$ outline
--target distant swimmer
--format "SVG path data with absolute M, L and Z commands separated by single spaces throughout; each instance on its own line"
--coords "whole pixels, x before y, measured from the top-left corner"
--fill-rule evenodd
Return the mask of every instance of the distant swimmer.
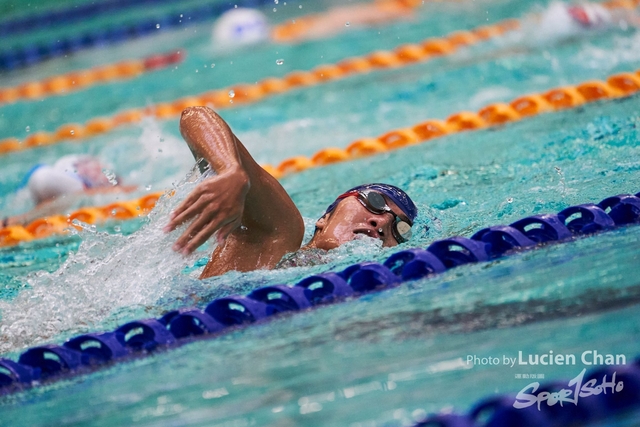
M 266 15 L 257 9 L 245 8 L 234 8 L 224 13 L 215 21 L 212 32 L 212 38 L 213 48 L 218 51 L 226 51 L 241 47 L 262 43 L 269 39 L 269 23 Z
M 25 176 L 23 186 L 28 192 L 35 205 L 34 209 L 29 213 L 2 219 L 2 226 L 21 224 L 25 224 L 39 217 L 58 214 L 62 213 L 73 201 L 74 196 L 116 191 L 132 191 L 135 187 L 122 186 L 119 177 L 105 175 L 106 167 L 97 158 L 87 155 L 69 155 L 61 158 L 53 165 L 37 164 Z
M 191 253 L 216 233 L 218 243 L 200 278 L 224 274 L 229 271 L 244 271 L 275 268 L 284 256 L 291 253 L 310 251 L 326 251 L 363 236 L 379 239 L 386 248 L 408 241 L 417 212 L 415 204 L 403 190 L 388 184 L 366 184 L 355 187 L 338 196 L 316 223 L 314 235 L 308 244 L 301 248 L 304 232 L 303 218 L 290 197 L 278 181 L 258 165 L 224 120 L 208 107 L 192 107 L 183 111 L 180 123 L 181 133 L 203 171 L 213 170 L 216 174 L 204 178 L 173 212 L 164 230 L 169 232 L 188 222 L 186 229 L 174 244 L 173 249 L 184 254 Z
M 378 0 L 371 3 L 363 3 L 351 5 L 334 7 L 325 12 L 313 14 L 296 19 L 292 22 L 276 26 L 272 32 L 272 39 L 277 42 L 289 42 L 323 38 L 333 36 L 350 28 L 369 27 L 396 21 L 409 19 L 414 16 L 414 8 L 422 2 L 404 0 Z
M 617 27 L 623 28 L 640 26 L 640 17 L 636 11 L 624 9 L 609 9 L 597 3 L 589 3 L 569 4 L 556 2 L 549 5 L 547 9 L 524 25 L 527 36 L 538 42 L 560 41 L 581 36 L 600 31 L 605 31 Z

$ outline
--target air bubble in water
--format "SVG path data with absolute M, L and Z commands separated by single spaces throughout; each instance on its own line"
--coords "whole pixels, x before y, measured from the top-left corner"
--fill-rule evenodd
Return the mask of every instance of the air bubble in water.
M 228 93 L 228 95 L 230 98 L 234 98 L 235 97 L 235 93 L 234 90 L 230 90 Z
M 152 186 L 150 185 L 146 185 L 145 188 L 145 190 L 149 191 L 150 189 L 151 191 Z
M 274 12 L 278 11 L 277 10 L 274 6 L 273 11 Z
M 350 22 L 348 20 L 345 24 L 346 27 L 350 26 Z
M 160 23 L 156 24 L 156 29 L 159 29 L 160 28 L 160 24 L 158 24 Z
M 284 63 L 284 59 L 277 59 L 276 62 L 277 65 L 282 65 Z
M 75 134 L 75 132 L 72 128 L 72 130 L 70 130 L 70 134 L 73 135 Z
M 510 197 L 508 199 L 507 197 L 507 202 L 510 203 L 512 203 L 514 199 Z
M 274 3 L 277 4 L 279 3 L 279 0 L 274 0 Z
M 114 231 L 116 232 L 120 232 L 121 230 L 121 226 L 117 225 L 115 226 L 114 227 Z
M 30 132 L 30 126 L 26 126 L 25 130 L 27 131 L 25 132 Z

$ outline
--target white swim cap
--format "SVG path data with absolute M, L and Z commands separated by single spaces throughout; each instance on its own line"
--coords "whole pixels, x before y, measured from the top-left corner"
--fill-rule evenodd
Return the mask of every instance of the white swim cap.
M 227 49 L 231 47 L 244 46 L 258 43 L 268 39 L 269 35 L 269 27 L 267 17 L 261 12 L 255 9 L 245 8 L 236 8 L 223 13 L 214 24 L 212 34 L 214 47 L 220 49 Z
M 34 203 L 39 204 L 45 201 L 57 198 L 64 195 L 82 191 L 84 187 L 82 180 L 76 175 L 62 171 L 47 165 L 42 165 L 33 171 L 29 177 L 27 185 Z
M 559 2 L 552 2 L 541 16 L 539 26 L 536 30 L 534 37 L 540 42 L 546 43 L 549 42 L 556 42 L 582 34 L 585 29 L 571 16 L 569 6 Z

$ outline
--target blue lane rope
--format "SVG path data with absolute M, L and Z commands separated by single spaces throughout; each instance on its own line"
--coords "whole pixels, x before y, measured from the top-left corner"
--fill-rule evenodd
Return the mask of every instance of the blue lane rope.
M 76 5 L 71 7 L 52 10 L 6 21 L 0 23 L 0 36 L 7 36 L 35 30 L 42 28 L 48 28 L 66 24 L 81 20 L 85 20 L 95 16 L 107 13 L 111 13 L 131 7 L 146 5 L 151 6 L 169 2 L 172 0 L 104 0 L 100 1 L 95 1 L 90 4 Z
M 502 225 L 482 229 L 469 238 L 457 236 L 434 242 L 426 249 L 417 248 L 400 251 L 392 255 L 382 264 L 371 262 L 355 264 L 339 272 L 330 272 L 309 276 L 293 286 L 274 285 L 256 289 L 246 296 L 231 296 L 213 300 L 203 311 L 194 307 L 173 310 L 158 319 L 144 319 L 130 322 L 111 332 L 85 334 L 72 338 L 62 345 L 49 344 L 31 348 L 22 353 L 17 361 L 0 357 L 0 394 L 12 393 L 39 384 L 39 379 L 48 381 L 88 372 L 103 364 L 145 355 L 155 350 L 187 343 L 198 337 L 216 337 L 235 327 L 265 320 L 278 313 L 308 309 L 320 305 L 337 302 L 348 297 L 391 288 L 405 281 L 423 278 L 464 264 L 487 261 L 541 244 L 565 241 L 578 237 L 640 222 L 640 192 L 635 195 L 624 194 L 606 198 L 599 203 L 571 206 L 558 213 L 530 216 L 506 226 Z M 560 417 L 548 411 L 541 414 L 532 410 L 515 410 L 509 397 L 499 396 L 481 402 L 467 415 L 435 415 L 416 426 L 464 427 L 493 426 L 508 427 L 551 427 L 566 425 L 555 421 Z M 573 421 L 590 420 L 640 404 L 640 363 L 637 359 L 635 363 L 619 371 L 618 378 L 626 382 L 622 393 L 603 395 L 597 409 L 580 407 L 563 415 Z M 613 374 L 606 369 L 593 370 L 584 380 Z M 486 418 L 490 412 L 488 423 L 478 424 L 477 417 Z
M 70 54 L 83 49 L 119 44 L 129 40 L 156 34 L 160 32 L 205 21 L 219 16 L 226 11 L 235 7 L 255 8 L 268 4 L 273 4 L 273 0 L 235 0 L 212 4 L 207 4 L 184 11 L 148 18 L 137 23 L 94 30 L 80 35 L 58 38 L 47 43 L 32 44 L 20 47 L 12 47 L 0 52 L 0 71 L 8 71 L 33 65 L 49 59 Z M 107 1 L 78 8 L 79 12 L 74 8 L 51 12 L 33 17 L 11 22 L 0 24 L 0 37 L 6 36 L 3 31 L 15 32 L 26 31 L 37 25 L 38 22 L 68 22 L 73 20 L 87 18 L 81 14 L 86 9 L 90 14 L 99 11 L 112 11 L 108 8 L 121 3 L 120 7 L 142 4 L 153 3 L 149 0 L 128 0 L 124 1 Z M 161 2 L 166 0 L 154 0 L 154 2 Z

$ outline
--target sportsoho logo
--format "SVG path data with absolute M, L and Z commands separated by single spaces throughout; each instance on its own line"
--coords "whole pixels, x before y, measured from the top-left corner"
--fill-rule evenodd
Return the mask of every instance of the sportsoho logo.
M 520 409 L 536 404 L 539 411 L 544 401 L 549 407 L 559 403 L 562 407 L 565 403 L 577 405 L 580 398 L 585 398 L 602 394 L 611 394 L 620 393 L 624 388 L 624 381 L 616 381 L 616 372 L 612 373 L 610 379 L 605 374 L 599 383 L 597 379 L 591 379 L 585 383 L 584 379 L 586 368 L 568 382 L 568 387 L 555 392 L 547 391 L 538 392 L 540 386 L 538 382 L 531 383 L 522 389 L 517 395 L 513 407 Z M 520 351 L 517 362 L 518 365 L 575 365 L 576 358 L 573 354 L 563 355 L 550 353 L 541 355 L 529 355 L 526 359 Z M 626 357 L 622 355 L 601 355 L 594 351 L 590 350 L 582 353 L 580 359 L 584 365 L 626 365 Z
M 603 393 L 620 393 L 624 388 L 623 381 L 616 381 L 616 372 L 613 373 L 610 382 L 605 374 L 600 385 L 596 379 L 592 379 L 583 384 L 586 368 L 580 372 L 580 374 L 568 382 L 568 389 L 562 389 L 556 392 L 543 391 L 536 394 L 540 384 L 536 382 L 529 384 L 518 393 L 513 406 L 518 409 L 526 408 L 536 403 L 539 411 L 543 402 L 546 402 L 548 406 L 553 406 L 558 403 L 563 407 L 563 403 L 570 403 L 577 405 L 580 398 L 585 398 Z

